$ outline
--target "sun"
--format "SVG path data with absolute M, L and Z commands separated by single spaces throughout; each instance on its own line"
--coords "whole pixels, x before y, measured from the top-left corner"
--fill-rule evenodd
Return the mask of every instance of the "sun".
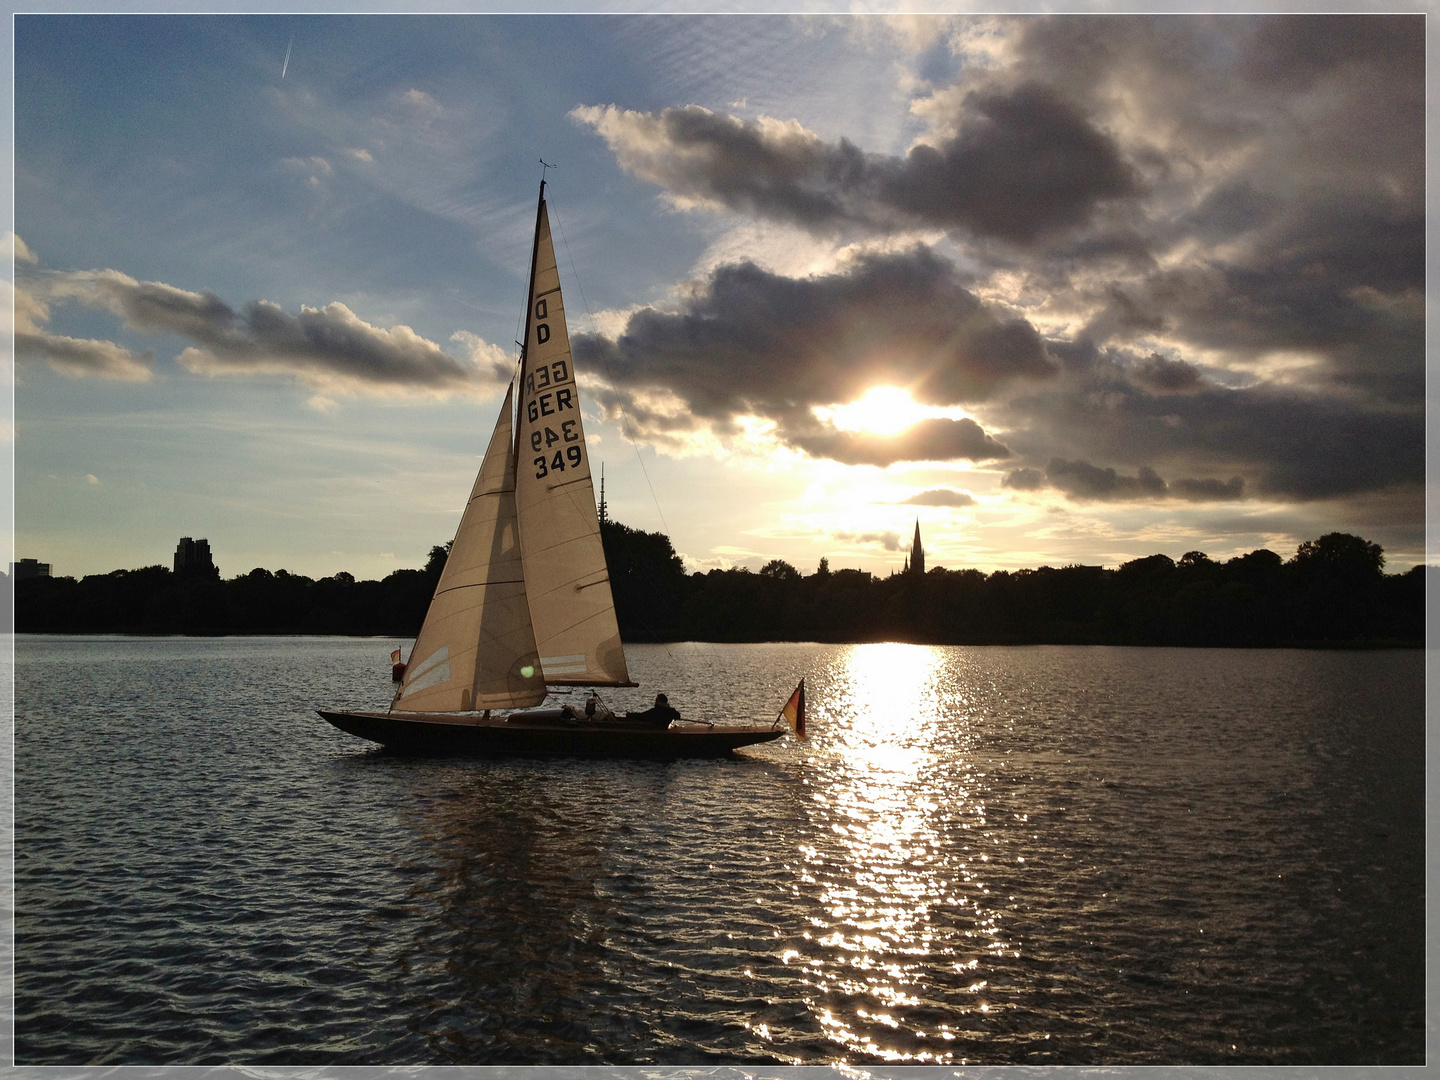
M 928 416 L 931 411 L 913 401 L 908 392 L 894 387 L 880 386 L 871 388 L 856 401 L 832 408 L 832 421 L 837 428 L 848 431 L 860 431 L 881 435 L 896 434 Z

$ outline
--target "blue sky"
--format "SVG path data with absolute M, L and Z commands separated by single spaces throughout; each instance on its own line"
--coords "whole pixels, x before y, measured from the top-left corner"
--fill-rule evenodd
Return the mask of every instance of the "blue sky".
M 919 516 L 933 564 L 991 569 L 1206 551 L 1215 559 L 1346 530 L 1385 544 L 1393 570 L 1423 559 L 1423 21 L 1417 17 L 1334 20 L 781 16 L 30 16 L 15 24 L 16 552 L 75 575 L 168 562 L 180 535 L 206 536 L 226 577 L 256 567 L 380 577 L 450 538 L 498 409 L 523 301 L 541 157 L 554 164 L 549 195 L 590 432 L 616 519 L 669 533 L 692 570 L 785 558 L 809 573 L 819 560 L 888 573 Z

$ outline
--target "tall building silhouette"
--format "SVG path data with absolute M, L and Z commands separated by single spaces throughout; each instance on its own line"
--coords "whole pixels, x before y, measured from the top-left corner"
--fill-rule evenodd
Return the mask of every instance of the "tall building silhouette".
M 214 564 L 207 539 L 194 540 L 189 537 L 182 537 L 178 543 L 174 558 L 174 573 L 179 574 L 219 577 L 218 570 Z
M 917 575 L 923 575 L 925 571 L 925 557 L 921 538 L 919 522 L 917 518 L 911 552 L 907 564 L 907 572 Z

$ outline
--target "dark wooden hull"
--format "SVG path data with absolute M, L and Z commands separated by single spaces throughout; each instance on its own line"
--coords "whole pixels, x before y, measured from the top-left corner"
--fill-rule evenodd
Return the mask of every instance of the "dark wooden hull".
M 431 756 L 493 756 L 673 759 L 723 757 L 740 747 L 771 741 L 786 732 L 784 728 L 689 725 L 682 721 L 669 729 L 619 722 L 588 724 L 563 720 L 555 709 L 488 719 L 465 715 L 381 713 L 319 710 L 320 715 L 341 730 L 380 744 L 393 751 Z

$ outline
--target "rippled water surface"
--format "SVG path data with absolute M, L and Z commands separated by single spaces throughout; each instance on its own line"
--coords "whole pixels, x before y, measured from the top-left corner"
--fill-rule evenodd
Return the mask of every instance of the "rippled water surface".
M 609 696 L 621 708 L 663 688 L 688 717 L 768 721 L 801 675 L 809 676 L 811 738 L 752 748 L 731 760 L 672 763 L 408 759 L 389 755 L 328 726 L 314 706 L 373 707 L 387 701 L 389 641 L 380 639 L 17 639 L 16 645 L 16 1054 L 18 1063 L 1093 1063 L 1424 1062 L 1424 682 L 1422 653 L 800 645 L 630 647 L 631 669 L 645 688 Z

